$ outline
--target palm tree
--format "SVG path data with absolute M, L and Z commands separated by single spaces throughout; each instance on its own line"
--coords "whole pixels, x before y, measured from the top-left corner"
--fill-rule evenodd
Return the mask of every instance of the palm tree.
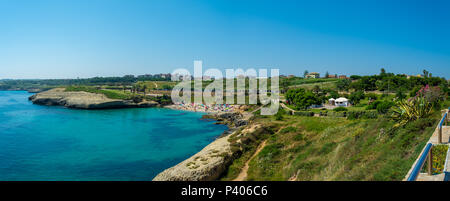
M 428 71 L 424 69 L 423 72 L 424 78 L 427 78 L 428 76 L 429 71 L 428 73 Z

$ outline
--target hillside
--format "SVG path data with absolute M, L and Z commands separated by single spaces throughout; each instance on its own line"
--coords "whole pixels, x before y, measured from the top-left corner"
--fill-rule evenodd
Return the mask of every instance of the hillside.
M 264 141 L 266 145 L 248 164 L 247 180 L 389 180 L 402 180 L 434 130 L 441 114 L 437 110 L 432 117 L 417 120 L 397 129 L 392 129 L 394 122 L 383 116 L 376 119 L 363 119 L 349 120 L 345 118 L 327 117 L 311 117 L 283 115 L 281 121 L 274 117 L 258 116 L 252 123 L 265 125 L 268 129 L 273 130 L 273 134 L 263 136 L 257 133 L 252 136 L 246 136 L 254 140 L 244 140 L 248 143 L 242 146 L 246 149 L 240 157 L 236 159 L 223 176 L 221 180 L 232 180 L 237 177 L 245 163 L 254 153 L 259 144 Z

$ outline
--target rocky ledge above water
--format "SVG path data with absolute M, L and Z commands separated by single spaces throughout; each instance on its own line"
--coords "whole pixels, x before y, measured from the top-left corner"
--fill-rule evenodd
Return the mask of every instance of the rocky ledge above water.
M 64 88 L 57 88 L 35 94 L 28 99 L 35 104 L 44 105 L 55 105 L 64 106 L 69 108 L 86 109 L 102 109 L 121 108 L 144 107 L 152 107 L 159 106 L 158 102 L 152 101 L 144 101 L 136 103 L 131 100 L 127 100 L 113 99 L 107 98 L 105 95 L 79 91 L 75 92 L 66 92 Z
M 248 125 L 251 114 L 236 112 L 221 112 L 202 116 L 205 119 L 215 119 L 219 123 L 228 125 L 230 129 L 223 134 L 218 138 L 193 156 L 174 166 L 165 170 L 157 175 L 152 181 L 210 181 L 219 178 L 236 156 L 236 152 L 232 150 L 231 146 L 230 137 L 234 133 Z

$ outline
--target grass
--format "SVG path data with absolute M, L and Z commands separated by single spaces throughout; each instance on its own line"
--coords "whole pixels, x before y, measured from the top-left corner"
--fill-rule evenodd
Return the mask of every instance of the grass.
M 128 92 L 124 92 L 120 90 L 104 89 L 98 89 L 94 87 L 86 86 L 70 86 L 65 88 L 65 91 L 81 91 L 99 94 L 104 94 L 107 98 L 116 99 L 132 99 L 133 95 L 132 93 Z
M 331 89 L 336 90 L 336 86 L 335 83 L 338 82 L 334 79 L 325 79 L 319 78 L 321 79 L 308 79 L 304 81 L 316 80 L 317 82 L 310 83 L 306 82 L 302 83 L 302 82 L 294 84 L 289 86 L 289 88 L 303 88 L 307 90 L 312 90 L 315 86 L 319 86 L 322 89 Z
M 166 81 L 141 81 L 137 82 L 137 85 L 141 86 L 145 85 L 147 88 L 147 90 L 163 90 L 165 86 L 174 87 L 177 83 L 178 85 L 178 82 Z
M 291 179 L 300 180 L 380 180 L 385 181 L 402 180 L 410 168 L 434 130 L 440 116 L 438 111 L 432 117 L 409 123 L 405 126 L 394 130 L 390 128 L 395 123 L 384 117 L 373 120 L 364 119 L 350 120 L 343 118 L 308 117 L 284 115 L 282 121 L 278 121 L 273 117 L 257 117 L 254 121 L 263 124 L 272 124 L 274 128 L 279 128 L 274 134 L 269 136 L 265 148 L 254 158 L 249 162 L 248 180 L 287 180 Z M 251 151 L 248 155 L 243 154 L 244 157 L 236 159 L 232 165 L 236 172 L 255 151 Z M 231 180 L 235 174 L 230 173 L 224 180 Z
M 291 78 L 287 79 L 289 85 L 298 85 L 309 84 L 325 82 L 335 82 L 339 80 L 338 78 L 324 78 L 306 79 L 297 77 L 295 78 Z

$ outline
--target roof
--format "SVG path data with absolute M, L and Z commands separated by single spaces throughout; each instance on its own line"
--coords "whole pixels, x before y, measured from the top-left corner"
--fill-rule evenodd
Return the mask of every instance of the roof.
M 349 100 L 343 97 L 341 97 L 335 100 L 338 102 L 344 102 Z
M 336 100 L 334 98 L 330 98 L 329 101 L 334 100 Z

